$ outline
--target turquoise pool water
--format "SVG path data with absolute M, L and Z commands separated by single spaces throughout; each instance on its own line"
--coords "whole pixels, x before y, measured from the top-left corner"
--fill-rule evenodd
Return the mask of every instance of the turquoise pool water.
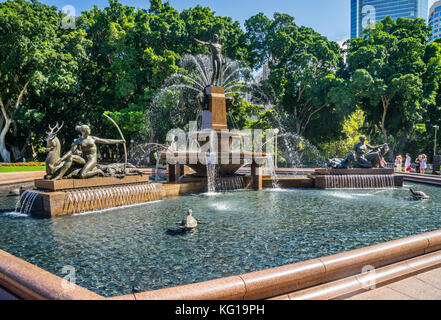
M 51 219 L 36 219 L 9 212 L 15 207 L 16 198 L 0 198 L 0 248 L 53 273 L 63 277 L 63 266 L 75 267 L 76 283 L 102 295 L 112 296 L 185 284 L 269 268 L 345 251 L 441 228 L 441 188 L 423 185 L 409 184 L 402 189 L 366 190 L 303 190 L 299 189 L 225 192 L 212 196 L 202 194 L 168 198 L 162 201 L 129 207 Z M 194 233 L 181 233 L 175 224 L 186 214 L 188 208 L 193 209 L 193 215 L 201 222 Z M 427 193 L 431 198 L 425 202 L 413 201 L 408 190 L 409 186 Z

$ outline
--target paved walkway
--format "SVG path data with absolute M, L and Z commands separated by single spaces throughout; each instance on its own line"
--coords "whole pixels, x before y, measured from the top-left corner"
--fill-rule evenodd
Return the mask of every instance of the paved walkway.
M 441 186 L 441 176 L 425 174 L 409 173 L 396 173 L 399 175 L 403 176 L 405 181 L 408 181 L 421 183 Z
M 385 286 L 362 293 L 351 297 L 345 300 L 441 300 L 441 268 L 432 270 L 389 284 Z
M 25 172 L 14 172 L 0 173 L 0 185 L 5 185 L 22 183 L 27 182 L 33 182 L 35 178 L 36 179 L 43 178 L 46 172 L 42 171 L 27 171 Z

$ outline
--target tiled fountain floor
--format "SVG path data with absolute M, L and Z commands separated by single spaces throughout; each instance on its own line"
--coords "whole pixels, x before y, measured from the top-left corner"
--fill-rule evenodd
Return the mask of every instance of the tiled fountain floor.
M 441 268 L 437 268 L 396 282 L 394 282 L 385 286 L 362 293 L 349 298 L 346 300 L 441 300 Z

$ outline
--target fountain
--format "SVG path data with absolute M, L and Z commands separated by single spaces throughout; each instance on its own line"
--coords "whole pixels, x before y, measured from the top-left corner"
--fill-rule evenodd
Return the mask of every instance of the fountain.
M 277 173 L 277 160 L 273 160 L 277 151 L 264 152 L 239 152 L 234 146 L 242 143 L 243 136 L 236 132 L 230 132 L 227 123 L 227 112 L 233 102 L 233 98 L 227 94 L 237 91 L 245 92 L 248 85 L 243 77 L 236 76 L 246 69 L 236 62 L 223 60 L 221 48 L 215 35 L 212 43 L 195 40 L 209 47 L 212 53 L 211 68 L 202 55 L 194 56 L 188 55 L 184 58 L 183 67 L 191 65 L 194 69 L 185 74 L 176 74 L 166 81 L 168 88 L 180 88 L 194 92 L 195 98 L 202 110 L 201 130 L 187 132 L 187 138 L 199 147 L 195 150 L 177 150 L 173 152 L 168 151 L 161 153 L 161 158 L 166 159 L 169 167 L 168 174 L 168 184 L 200 183 L 204 185 L 209 192 L 226 188 L 249 187 L 258 190 L 264 187 L 278 188 L 282 187 L 313 188 L 325 189 L 330 188 L 378 188 L 401 187 L 403 183 L 403 178 L 394 174 L 390 169 L 378 168 L 380 157 L 388 151 L 386 145 L 377 147 L 364 158 L 366 145 L 362 143 L 354 149 L 357 153 L 354 157 L 355 167 L 350 169 L 350 156 L 345 159 L 333 159 L 335 165 L 325 169 L 320 168 L 305 177 L 279 177 Z M 284 143 L 278 149 L 286 154 L 285 160 L 291 174 L 296 174 L 300 166 L 309 165 L 318 165 L 325 162 L 315 146 L 301 136 L 287 132 L 276 114 L 276 120 L 281 132 L 278 136 Z M 251 166 L 251 176 L 240 176 L 238 170 L 246 164 Z M 190 176 L 183 174 L 185 165 L 197 173 Z M 239 184 L 237 176 L 242 180 Z M 192 144 L 188 142 L 185 146 Z
M 200 147 L 196 150 L 179 150 L 175 152 L 169 150 L 160 154 L 162 159 L 167 159 L 168 165 L 168 180 L 169 184 L 190 182 L 206 185 L 208 192 L 214 191 L 217 185 L 233 187 L 249 186 L 257 190 L 262 188 L 262 167 L 265 161 L 266 153 L 260 152 L 242 152 L 234 150 L 234 145 L 240 144 L 242 137 L 239 132 L 229 132 L 227 122 L 227 110 L 232 104 L 233 100 L 232 96 L 226 96 L 226 88 L 232 92 L 245 86 L 242 81 L 234 81 L 235 77 L 245 69 L 238 67 L 238 62 L 225 61 L 222 56 L 222 47 L 218 42 L 218 38 L 216 34 L 212 43 L 195 40 L 198 42 L 209 47 L 212 53 L 211 68 L 208 73 L 205 64 L 199 64 L 198 60 L 203 60 L 201 56 L 186 58 L 197 66 L 199 77 L 194 79 L 184 75 L 180 75 L 173 77 L 183 80 L 184 84 L 173 84 L 174 88 L 179 87 L 188 88 L 197 92 L 196 100 L 202 109 L 202 125 L 200 131 L 190 131 L 187 138 Z M 237 170 L 245 164 L 251 164 L 251 176 L 243 178 L 244 183 L 237 183 Z M 195 171 L 196 175 L 179 179 L 184 174 L 184 164 Z
M 167 89 L 189 89 L 195 103 L 200 106 L 201 127 L 190 129 L 188 133 L 173 135 L 170 147 L 156 143 L 137 145 L 132 157 L 138 165 L 140 161 L 150 161 L 150 152 L 158 152 L 156 168 L 160 160 L 166 160 L 168 166 L 167 183 L 151 183 L 148 177 L 128 163 L 125 141 L 121 131 L 114 120 L 105 115 L 117 128 L 121 138 L 117 140 L 99 138 L 91 135 L 91 129 L 86 125 L 76 126 L 82 136 L 74 141 L 70 150 L 61 157 L 61 145 L 56 135 L 64 125 L 51 127 L 47 139 L 46 177 L 35 181 L 36 189 L 23 191 L 15 210 L 25 214 L 46 217 L 86 212 L 158 200 L 166 196 L 206 191 L 213 192 L 239 189 L 286 188 L 389 188 L 403 185 L 403 178 L 394 174 L 392 169 L 379 168 L 379 160 L 387 151 L 387 145 L 372 147 L 361 141 L 345 159 L 332 159 L 328 168 L 321 168 L 305 177 L 280 177 L 276 172 L 277 162 L 274 157 L 278 150 L 261 151 L 264 145 L 275 140 L 270 130 L 265 134 L 267 141 L 256 149 L 256 136 L 259 140 L 263 134 L 254 132 L 252 138 L 248 133 L 229 130 L 227 123 L 227 112 L 233 105 L 235 93 L 249 94 L 255 85 L 247 80 L 251 70 L 238 62 L 222 58 L 222 48 L 216 35 L 212 43 L 195 40 L 209 47 L 212 54 L 210 66 L 208 57 L 201 55 L 185 55 L 182 66 L 190 65 L 195 69 L 186 73 L 177 73 L 166 80 Z M 288 166 L 304 163 L 304 155 L 308 153 L 315 165 L 322 161 L 317 149 L 302 137 L 286 132 L 278 119 L 281 132 L 279 136 L 285 143 L 278 149 L 286 153 L 285 160 Z M 125 153 L 124 164 L 101 165 L 97 163 L 97 146 L 97 144 L 123 144 Z M 249 175 L 238 170 L 245 166 L 250 166 Z M 182 150 L 182 134 L 186 141 Z M 153 180 L 158 182 L 157 169 Z M 366 154 L 366 148 L 375 149 Z M 251 142 L 251 146 L 245 146 L 247 142 Z
M 233 150 L 233 146 L 242 139 L 240 133 L 228 131 L 226 113 L 226 101 L 224 88 L 216 86 L 209 86 L 205 88 L 203 101 L 204 105 L 203 122 L 204 126 L 201 131 L 193 131 L 188 134 L 189 139 L 196 141 L 200 149 L 195 151 L 169 151 L 161 153 L 161 158 L 166 159 L 169 167 L 168 174 L 168 182 L 171 183 L 199 182 L 207 185 L 217 177 L 220 184 L 224 178 L 234 178 L 236 171 L 246 163 L 251 163 L 251 176 L 244 178 L 249 182 L 245 184 L 252 186 L 255 189 L 262 189 L 262 167 L 265 161 L 266 153 L 260 152 L 242 152 Z M 178 181 L 178 177 L 182 175 L 184 171 L 184 164 L 196 172 L 196 176 L 185 178 Z M 213 185 L 209 187 L 213 190 Z
M 236 149 L 244 139 L 244 133 L 227 131 L 227 110 L 232 101 L 223 85 L 232 79 L 219 69 L 220 45 L 216 42 L 213 51 L 213 75 L 209 84 L 201 88 L 196 99 L 202 109 L 202 128 L 183 135 L 197 147 L 189 150 L 180 149 L 179 135 L 173 138 L 170 146 L 152 143 L 137 146 L 137 152 L 133 156 L 141 161 L 155 149 L 159 154 L 157 160 L 166 158 L 168 165 L 168 183 L 151 183 L 148 177 L 127 162 L 127 153 L 124 164 L 97 165 L 97 143 L 125 144 L 124 138 L 113 140 L 91 136 L 89 126 L 78 126 L 81 137 L 75 140 L 70 150 L 62 156 L 60 143 L 56 136 L 62 127 L 57 124 L 48 134 L 47 176 L 34 182 L 36 189 L 22 191 L 15 211 L 25 215 L 48 217 L 77 213 L 77 218 L 52 221 L 28 218 L 24 224 L 14 218 L 0 218 L 0 226 L 8 237 L 3 246 L 9 251 L 34 262 L 54 273 L 59 272 L 58 267 L 70 262 L 81 270 L 80 284 L 109 297 L 132 298 L 272 298 L 317 284 L 326 279 L 331 281 L 356 274 L 362 265 L 384 266 L 429 251 L 429 244 L 439 249 L 438 233 L 389 245 L 380 245 L 380 250 L 370 248 L 336 257 L 317 259 L 335 253 L 438 228 L 440 195 L 434 187 L 424 187 L 431 200 L 423 204 L 408 201 L 410 194 L 394 187 L 403 185 L 403 178 L 393 174 L 393 170 L 381 167 L 380 159 L 387 151 L 387 145 L 371 147 L 362 139 L 345 159 L 330 159 L 328 168 L 318 168 L 307 177 L 280 177 L 276 171 L 277 163 L 272 152 L 245 152 Z M 314 164 L 321 161 L 317 149 L 301 136 L 283 132 L 279 136 L 285 141 L 286 159 L 292 166 L 303 162 L 305 151 L 312 151 Z M 157 201 L 167 196 L 206 191 L 210 193 L 238 189 L 259 189 L 266 188 L 291 188 L 282 192 L 242 190 L 223 194 L 220 198 L 192 195 L 169 201 Z M 186 231 L 199 229 L 191 234 L 171 232 L 164 227 L 175 223 L 183 208 L 190 207 L 198 213 L 199 227 L 190 210 L 179 226 Z M 327 191 L 314 189 L 343 189 L 393 188 L 393 190 L 347 190 Z M 82 213 L 120 207 L 104 215 Z M 239 174 L 237 170 L 246 165 L 250 166 L 250 175 Z M 145 206 L 128 209 L 124 207 L 149 202 L 148 210 Z M 5 282 L 17 286 L 14 279 L 4 276 Z M 5 264 L 7 271 L 17 269 Z M 168 288 L 172 285 L 187 285 L 184 287 Z M 337 269 L 332 265 L 343 260 Z M 361 206 L 369 216 L 360 213 Z M 18 280 L 25 278 L 20 270 Z M 190 168 L 195 172 L 190 175 L 186 174 Z M 31 281 L 33 291 L 37 281 Z M 315 259 L 305 264 L 301 261 Z M 191 294 L 194 287 L 197 295 Z M 262 284 L 253 289 L 255 283 Z

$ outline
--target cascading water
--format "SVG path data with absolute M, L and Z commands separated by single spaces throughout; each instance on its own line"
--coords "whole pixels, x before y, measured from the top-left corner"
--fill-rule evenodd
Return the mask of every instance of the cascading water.
M 366 188 L 394 188 L 395 186 L 394 175 L 326 175 L 325 178 L 326 188 L 330 189 L 343 188 L 357 189 Z
M 29 215 L 33 207 L 34 203 L 38 196 L 38 193 L 32 190 L 25 190 L 21 195 L 16 204 L 15 208 L 15 212 L 24 214 Z
M 245 180 L 243 176 L 235 176 L 231 177 L 223 177 L 217 178 L 216 190 L 219 191 L 228 191 L 242 189 L 246 188 L 245 184 Z
M 216 169 L 216 153 L 208 153 L 210 154 L 206 154 L 206 158 L 207 176 L 207 189 L 208 193 L 212 193 L 216 192 L 216 174 L 217 176 Z
M 266 157 L 265 161 L 264 174 L 270 175 L 272 184 L 272 187 L 275 189 L 279 189 L 280 187 L 279 182 L 279 178 L 277 174 L 276 169 L 274 165 L 274 155 L 272 154 L 268 154 Z
M 64 205 L 66 209 L 72 213 L 79 213 L 102 210 L 107 208 L 123 206 L 140 203 L 159 200 L 162 199 L 163 195 L 160 189 L 154 184 L 136 184 L 132 185 L 126 185 L 97 188 L 93 188 L 78 190 L 68 190 Z

